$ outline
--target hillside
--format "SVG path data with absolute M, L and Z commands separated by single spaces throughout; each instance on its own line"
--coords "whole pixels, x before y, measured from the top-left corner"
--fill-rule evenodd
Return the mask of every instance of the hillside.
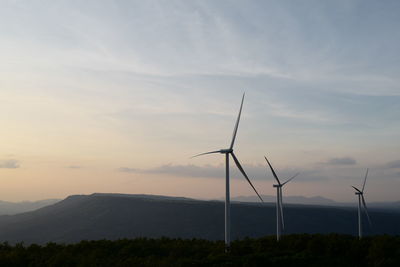
M 159 196 L 108 194 L 94 194 L 92 195 L 79 195 L 71 196 L 55 204 L 30 212 L 9 216 L 0 216 L 0 240 L 13 243 L 21 241 L 28 243 L 67 242 L 77 242 L 81 240 L 115 239 L 124 238 L 147 237 L 156 238 L 164 236 L 174 238 L 201 238 L 211 240 L 222 240 L 224 231 L 224 203 L 217 201 L 202 201 L 183 198 L 175 198 Z M 330 233 L 355 234 L 357 222 L 356 210 L 351 208 L 296 205 L 286 205 L 285 210 L 286 233 Z M 232 208 L 232 237 L 237 240 L 246 237 L 258 237 L 275 234 L 275 209 L 274 204 L 233 203 Z M 373 222 L 373 228 L 365 227 L 366 234 L 400 234 L 400 214 L 376 210 L 372 210 L 370 215 Z

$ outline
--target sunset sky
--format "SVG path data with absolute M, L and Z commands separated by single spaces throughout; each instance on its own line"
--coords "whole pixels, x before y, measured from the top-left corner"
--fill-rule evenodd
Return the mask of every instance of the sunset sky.
M 262 157 L 266 155 L 283 179 L 297 172 L 299 176 L 285 188 L 285 195 L 322 196 L 339 201 L 356 201 L 351 185 L 360 186 L 367 167 L 371 169 L 365 192 L 367 201 L 400 201 L 400 1 L 343 0 L 339 1 L 240 1 L 236 0 L 226 1 L 110 1 L 32 1 L 6 0 L 0 2 L 0 200 L 15 201 L 65 197 L 72 194 L 111 193 L 153 194 L 202 198 L 221 198 L 224 194 L 224 156 L 218 154 L 190 159 L 194 154 L 228 147 L 243 92 L 247 92 L 235 148 L 236 154 L 261 194 L 274 194 L 272 176 Z M 253 195 L 252 189 L 232 166 L 232 196 Z

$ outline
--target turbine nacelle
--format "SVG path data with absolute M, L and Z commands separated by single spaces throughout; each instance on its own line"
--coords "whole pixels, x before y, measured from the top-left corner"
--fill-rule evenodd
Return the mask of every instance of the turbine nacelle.
M 283 186 L 295 178 L 299 173 L 296 174 L 287 180 L 285 182 L 281 183 L 275 171 L 266 156 L 264 156 L 265 159 L 268 164 L 275 179 L 277 183 L 278 184 L 273 184 L 273 188 L 277 188 L 277 204 L 276 208 L 277 214 L 277 240 L 279 241 L 281 233 L 281 229 L 284 229 L 284 222 L 283 209 L 282 190 Z
M 219 152 L 222 154 L 226 154 L 234 152 L 233 151 L 233 149 L 221 149 Z
M 362 195 L 363 193 L 364 192 L 360 190 L 354 186 L 350 186 L 354 189 L 355 189 L 355 194 L 358 195 Z
M 365 200 L 364 195 L 364 191 L 368 174 L 368 169 L 367 169 L 361 190 L 354 186 L 350 186 L 355 190 L 354 194 L 358 196 L 358 225 L 359 239 L 363 238 L 362 237 L 362 220 L 361 216 L 362 210 L 363 209 L 370 225 L 372 225 L 371 222 Z

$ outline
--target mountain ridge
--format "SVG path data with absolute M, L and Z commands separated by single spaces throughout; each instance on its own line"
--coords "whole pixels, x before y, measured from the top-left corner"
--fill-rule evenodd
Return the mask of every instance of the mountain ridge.
M 72 195 L 61 201 L 37 210 L 14 215 L 6 215 L 0 216 L 0 241 L 7 241 L 11 243 L 22 242 L 27 244 L 36 243 L 41 244 L 49 242 L 66 243 L 74 243 L 83 240 L 115 239 L 144 237 L 153 238 L 165 237 L 178 238 L 199 238 L 211 240 L 222 240 L 224 231 L 224 203 L 220 201 L 206 201 L 175 197 L 115 194 L 97 194 L 88 195 Z M 329 233 L 333 232 L 356 235 L 357 211 L 352 207 L 328 207 L 288 204 L 284 209 L 286 233 Z M 273 203 L 239 203 L 234 202 L 231 207 L 232 225 L 232 239 L 239 239 L 247 237 L 257 237 L 275 234 L 275 207 Z M 373 222 L 373 228 L 365 227 L 366 234 L 400 234 L 400 214 L 377 210 L 371 210 L 370 214 Z

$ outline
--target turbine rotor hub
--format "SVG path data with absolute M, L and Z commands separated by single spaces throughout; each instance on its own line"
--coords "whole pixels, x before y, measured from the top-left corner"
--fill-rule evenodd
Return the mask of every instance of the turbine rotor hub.
M 221 149 L 220 152 L 222 154 L 226 154 L 234 152 L 233 151 L 233 149 Z

